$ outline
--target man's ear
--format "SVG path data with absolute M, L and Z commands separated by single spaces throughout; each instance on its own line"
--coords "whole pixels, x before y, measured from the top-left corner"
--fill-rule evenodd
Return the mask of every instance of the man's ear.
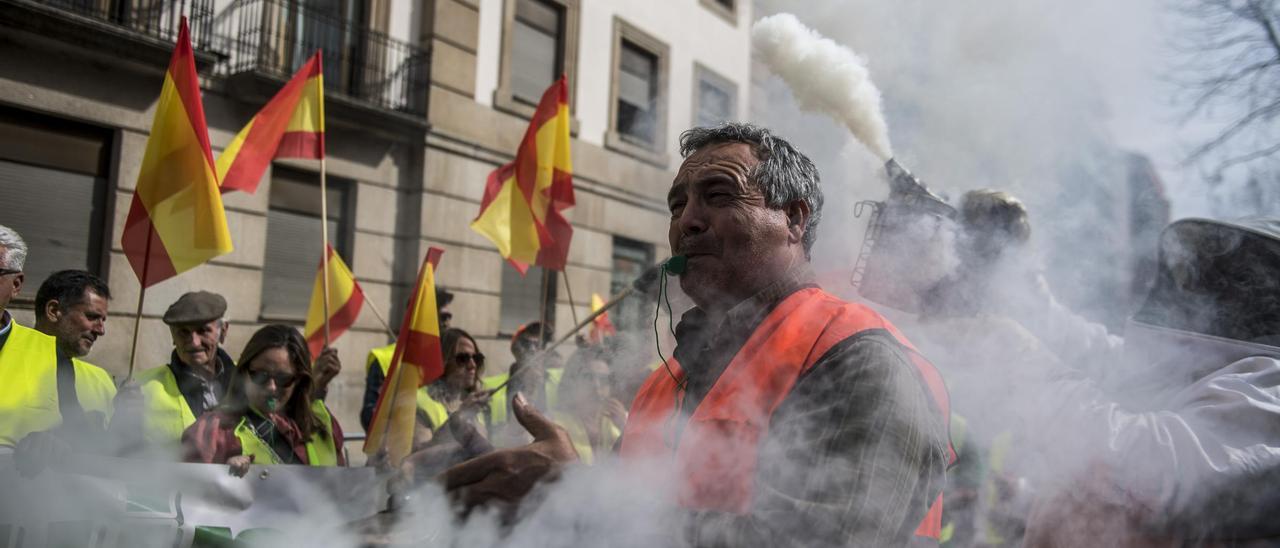
M 227 333 L 229 329 L 229 323 L 225 320 L 220 320 L 221 324 L 219 339 L 219 346 L 225 344 Z
M 25 280 L 25 273 L 20 272 L 12 277 L 13 283 L 13 291 L 11 297 L 17 297 L 19 294 Z
M 59 320 L 64 310 L 59 301 L 55 299 L 47 302 L 44 308 L 40 313 L 42 313 L 47 321 L 55 323 Z
M 788 204 L 784 210 L 788 218 L 788 227 L 790 234 L 790 240 L 794 243 L 801 243 L 806 231 L 811 212 L 809 205 L 802 200 L 795 200 Z

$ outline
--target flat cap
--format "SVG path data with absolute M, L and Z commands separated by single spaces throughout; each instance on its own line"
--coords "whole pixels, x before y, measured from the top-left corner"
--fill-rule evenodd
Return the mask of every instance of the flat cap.
M 228 305 L 222 296 L 215 293 L 204 291 L 196 291 L 184 294 L 168 308 L 163 317 L 164 324 L 172 325 L 204 323 L 223 318 Z

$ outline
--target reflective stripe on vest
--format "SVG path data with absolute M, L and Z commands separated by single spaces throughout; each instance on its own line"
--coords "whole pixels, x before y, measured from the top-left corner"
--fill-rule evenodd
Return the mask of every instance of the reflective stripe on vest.
M 179 391 L 177 380 L 172 371 L 167 364 L 141 372 L 137 377 L 143 399 L 143 434 L 146 442 L 154 446 L 165 447 L 175 447 L 180 443 L 183 432 L 195 422 L 196 418 L 183 395 Z
M 57 361 L 56 338 L 22 326 L 11 320 L 11 329 L 4 346 L 0 348 L 0 446 L 14 446 L 29 433 L 47 430 L 61 424 L 61 415 L 58 404 L 56 375 Z
M 308 460 L 307 465 L 314 466 L 337 466 L 337 452 L 331 430 L 332 426 L 331 418 L 327 409 L 319 399 L 312 404 L 312 409 L 318 421 L 322 421 L 322 429 L 330 435 L 324 437 L 318 432 L 313 434 L 310 440 L 304 445 Z M 269 445 L 256 435 L 249 426 L 246 418 L 242 418 L 233 431 L 241 445 L 241 454 L 252 457 L 255 464 L 281 464 L 274 452 Z
M 816 288 L 799 290 L 779 303 L 755 330 L 690 416 L 672 455 L 672 422 L 668 420 L 675 410 L 684 374 L 675 360 L 670 360 L 671 374 L 663 367 L 652 373 L 635 398 L 622 440 L 621 455 L 628 458 L 674 457 L 682 488 L 678 500 L 683 507 L 747 513 L 752 502 L 759 443 L 767 434 L 771 416 L 803 374 L 836 345 L 858 333 L 870 330 L 886 330 L 905 346 L 943 420 L 949 422 L 949 399 L 939 374 L 886 319 L 865 306 L 844 302 Z M 914 534 L 935 539 L 941 534 L 942 497 L 940 492 Z M 956 457 L 948 443 L 949 461 Z

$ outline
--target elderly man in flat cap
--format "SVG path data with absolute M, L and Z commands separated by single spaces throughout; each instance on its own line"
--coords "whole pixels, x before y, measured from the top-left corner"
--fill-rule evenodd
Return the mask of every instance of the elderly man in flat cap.
M 226 338 L 228 323 L 225 318 L 227 303 L 221 295 L 205 291 L 197 291 L 184 294 L 168 308 L 162 319 L 169 329 L 174 344 L 168 364 L 140 372 L 136 378 L 136 387 L 123 387 L 116 400 L 117 418 L 129 417 L 127 437 L 135 439 L 140 435 L 144 449 L 151 451 L 174 451 L 175 456 L 184 430 L 195 422 L 196 417 L 218 405 L 227 389 L 234 366 L 233 360 L 221 347 Z

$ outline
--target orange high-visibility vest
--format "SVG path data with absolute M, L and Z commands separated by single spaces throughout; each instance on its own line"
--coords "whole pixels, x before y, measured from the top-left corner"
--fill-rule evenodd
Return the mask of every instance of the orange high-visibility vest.
M 822 290 L 813 288 L 797 291 L 778 304 L 753 333 L 691 415 L 677 444 L 673 444 L 672 413 L 676 410 L 685 374 L 676 362 L 670 359 L 671 373 L 661 367 L 650 376 L 634 400 L 622 440 L 621 453 L 624 458 L 675 457 L 675 469 L 682 481 L 678 499 L 682 507 L 748 513 L 753 495 L 759 443 L 767 434 L 772 414 L 790 392 L 799 378 L 835 345 L 862 331 L 887 330 L 905 347 L 949 431 L 949 398 L 939 372 L 886 319 L 865 306 L 844 302 Z M 942 496 L 940 492 L 914 534 L 935 539 L 941 534 Z M 949 465 L 956 457 L 948 440 Z

